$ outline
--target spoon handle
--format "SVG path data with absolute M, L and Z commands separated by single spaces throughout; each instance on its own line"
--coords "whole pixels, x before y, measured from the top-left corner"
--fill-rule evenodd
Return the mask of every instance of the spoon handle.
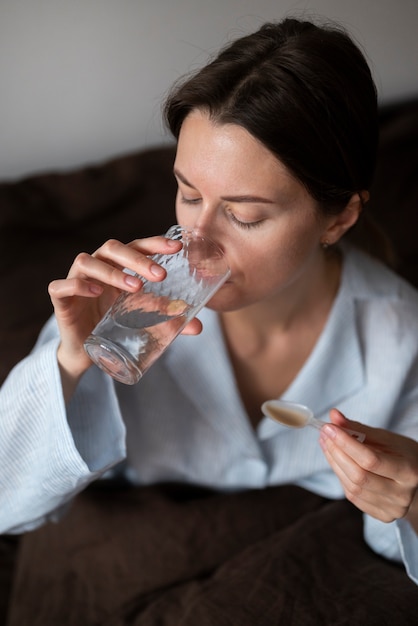
M 365 440 L 366 437 L 364 433 L 343 427 L 338 427 L 347 432 L 351 436 L 361 443 Z M 330 423 L 314 418 L 308 421 L 308 424 L 320 430 L 325 425 Z

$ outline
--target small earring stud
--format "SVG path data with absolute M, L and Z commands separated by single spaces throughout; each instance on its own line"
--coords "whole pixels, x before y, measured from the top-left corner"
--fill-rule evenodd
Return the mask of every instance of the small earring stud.
M 324 250 L 328 249 L 330 244 L 329 243 L 327 240 L 325 240 L 321 242 L 321 246 Z

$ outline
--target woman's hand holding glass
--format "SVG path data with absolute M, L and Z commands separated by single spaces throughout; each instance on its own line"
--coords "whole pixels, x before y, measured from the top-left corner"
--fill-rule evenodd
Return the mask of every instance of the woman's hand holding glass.
M 347 499 L 364 512 L 384 522 L 389 522 L 404 517 L 409 520 L 418 534 L 418 442 L 412 439 L 386 430 L 369 427 L 346 419 L 340 411 L 333 409 L 330 413 L 331 422 L 337 426 L 361 429 L 366 435 L 365 443 L 360 443 L 348 435 L 343 430 L 332 425 L 325 426 L 321 429 L 320 444 L 329 463 L 342 484 Z
M 162 236 L 157 236 L 144 239 L 137 239 L 126 245 L 116 240 L 110 240 L 106 242 L 92 254 L 80 253 L 75 259 L 66 279 L 55 280 L 49 284 L 49 292 L 60 332 L 61 340 L 57 355 L 62 374 L 65 397 L 68 398 L 79 378 L 92 364 L 84 349 L 83 342 L 122 291 L 136 292 L 141 286 L 141 279 L 123 271 L 125 267 L 151 281 L 162 281 L 165 276 L 165 270 L 151 260 L 149 256 L 158 253 L 168 254 L 177 252 L 181 247 L 181 242 L 168 239 Z M 193 319 L 183 331 L 189 334 L 198 334 L 202 328 L 198 319 Z

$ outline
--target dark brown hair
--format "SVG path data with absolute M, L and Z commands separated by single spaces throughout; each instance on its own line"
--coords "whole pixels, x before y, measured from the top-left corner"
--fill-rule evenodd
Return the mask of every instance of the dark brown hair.
M 378 140 L 377 94 L 369 66 L 361 50 L 341 27 L 333 25 L 317 25 L 309 21 L 287 18 L 280 22 L 264 24 L 257 32 L 238 39 L 227 46 L 208 64 L 174 86 L 166 101 L 164 111 L 166 122 L 174 137 L 178 138 L 183 121 L 190 111 L 197 109 L 207 110 L 213 120 L 220 123 L 233 123 L 242 126 L 274 153 L 305 186 L 324 212 L 337 213 L 343 209 L 353 194 L 369 188 L 374 172 Z

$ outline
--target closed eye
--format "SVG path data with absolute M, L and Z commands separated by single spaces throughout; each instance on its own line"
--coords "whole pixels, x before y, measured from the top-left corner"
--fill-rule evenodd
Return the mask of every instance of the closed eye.
M 228 215 L 230 220 L 235 224 L 241 228 L 245 229 L 249 229 L 254 228 L 259 226 L 263 223 L 263 219 L 252 221 L 243 221 L 239 219 L 229 210 L 227 212 Z
M 236 216 L 230 209 L 226 209 L 226 213 L 228 217 L 234 224 L 243 229 L 249 229 L 254 228 L 259 226 L 263 223 L 263 219 L 251 221 L 244 221 L 236 217 Z M 190 206 L 193 205 L 197 205 L 203 200 L 199 197 L 195 198 L 188 198 L 182 195 L 180 198 L 182 204 Z
M 196 198 L 187 198 L 183 196 L 181 196 L 181 202 L 184 204 L 190 205 L 197 204 L 201 202 L 201 198 L 200 197 Z

